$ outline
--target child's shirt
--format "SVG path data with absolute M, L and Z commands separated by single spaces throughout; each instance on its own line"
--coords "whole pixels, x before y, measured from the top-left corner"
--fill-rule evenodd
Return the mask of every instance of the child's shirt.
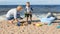
M 33 11 L 34 10 L 30 7 L 26 7 L 25 9 L 25 13 L 29 13 Z

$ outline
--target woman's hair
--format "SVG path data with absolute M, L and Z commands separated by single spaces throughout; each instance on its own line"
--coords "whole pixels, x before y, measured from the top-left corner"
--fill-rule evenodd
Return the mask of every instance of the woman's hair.
M 17 6 L 17 10 L 23 9 L 23 7 L 21 6 Z

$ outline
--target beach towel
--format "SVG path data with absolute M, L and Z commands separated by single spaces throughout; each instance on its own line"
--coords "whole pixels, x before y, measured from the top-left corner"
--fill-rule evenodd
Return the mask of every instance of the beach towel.
M 49 24 L 53 22 L 55 18 L 53 17 L 49 17 L 51 18 L 42 18 L 39 20 L 43 23 L 48 23 Z

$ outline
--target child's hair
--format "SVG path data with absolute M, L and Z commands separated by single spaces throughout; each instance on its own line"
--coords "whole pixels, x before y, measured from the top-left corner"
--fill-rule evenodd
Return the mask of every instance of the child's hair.
M 31 3 L 29 2 L 25 2 L 29 4 Z

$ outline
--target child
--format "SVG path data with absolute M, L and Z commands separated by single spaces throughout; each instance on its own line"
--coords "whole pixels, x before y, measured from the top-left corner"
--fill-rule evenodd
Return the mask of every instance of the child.
M 29 16 L 31 21 L 32 21 L 32 12 L 33 10 L 30 6 L 30 2 L 26 2 L 25 14 L 25 17 L 27 17 L 27 23 L 28 21 Z
M 22 6 L 18 6 L 17 8 L 14 8 L 8 11 L 6 15 L 7 20 L 11 23 L 13 23 L 13 22 L 12 18 L 13 19 L 16 21 L 18 21 L 17 18 L 20 18 L 20 11 L 22 10 Z

